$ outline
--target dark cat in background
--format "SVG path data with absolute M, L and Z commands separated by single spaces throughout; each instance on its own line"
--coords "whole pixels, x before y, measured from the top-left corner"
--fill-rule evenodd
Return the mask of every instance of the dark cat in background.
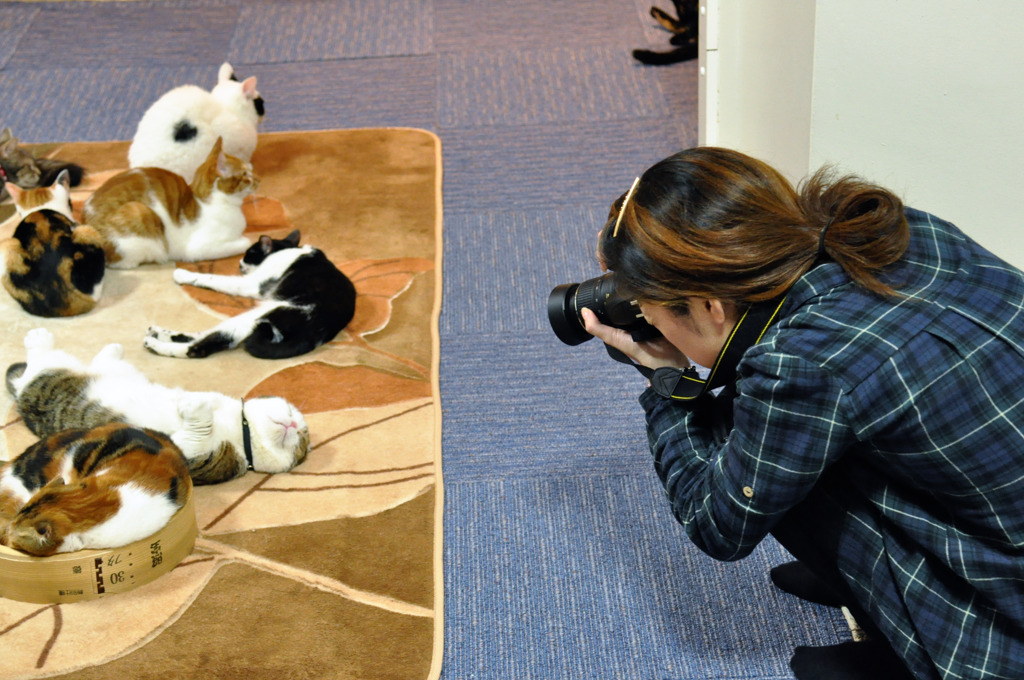
M 650 12 L 651 16 L 664 28 L 673 34 L 669 41 L 676 48 L 663 52 L 641 49 L 633 50 L 633 57 L 645 65 L 667 65 L 691 60 L 698 57 L 699 0 L 672 0 L 678 17 L 673 17 L 658 7 L 651 7 Z
M 20 145 L 8 126 L 0 132 L 0 182 L 8 181 L 24 189 L 51 186 L 63 170 L 67 170 L 70 186 L 76 186 L 81 182 L 84 172 L 83 168 L 75 163 L 47 158 L 38 158 Z M 0 201 L 6 200 L 10 194 L 0 185 Z

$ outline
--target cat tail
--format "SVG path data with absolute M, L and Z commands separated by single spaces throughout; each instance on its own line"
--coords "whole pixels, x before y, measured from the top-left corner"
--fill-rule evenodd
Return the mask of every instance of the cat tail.
M 39 166 L 41 173 L 39 186 L 49 186 L 53 184 L 62 171 L 67 170 L 69 174 L 70 186 L 78 186 L 81 182 L 85 173 L 85 169 L 81 166 L 75 163 L 58 159 L 42 158 L 37 158 L 35 163 Z
M 242 475 L 247 471 L 247 465 L 244 456 L 240 455 L 230 443 L 224 442 L 217 449 L 202 457 L 187 457 L 187 464 L 193 484 L 202 485 L 221 483 Z
M 654 65 L 656 66 L 673 64 L 691 60 L 698 57 L 698 50 L 696 44 L 683 46 L 666 52 L 657 52 L 649 50 L 643 50 L 639 49 L 633 50 L 632 54 L 635 59 L 646 65 Z
M 9 394 L 16 399 L 18 395 L 14 382 L 23 375 L 27 367 L 27 362 L 17 362 L 9 366 L 6 372 L 6 384 Z

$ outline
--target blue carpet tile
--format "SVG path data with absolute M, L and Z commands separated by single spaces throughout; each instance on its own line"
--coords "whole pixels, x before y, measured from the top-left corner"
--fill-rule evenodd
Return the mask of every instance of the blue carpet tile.
M 436 60 L 431 57 L 403 57 L 397 58 L 300 63 L 258 64 L 239 71 L 258 75 L 257 86 L 266 101 L 266 117 L 261 129 L 265 131 L 370 127 L 417 127 L 436 130 L 435 95 Z
M 385 9 L 377 3 L 360 0 L 343 0 L 322 2 L 292 2 L 266 6 L 244 5 L 239 22 L 239 29 L 231 42 L 230 59 L 251 63 L 319 61 L 346 58 L 421 55 L 432 52 L 432 3 L 427 0 L 389 0 Z
M 634 177 L 654 162 L 696 141 L 696 129 L 678 127 L 673 120 L 639 120 L 533 126 L 502 126 L 440 131 L 444 145 L 446 215 L 465 211 L 520 210 L 595 204 L 605 210 L 618 195 L 627 190 Z
M 445 127 L 464 127 L 495 125 L 517 125 L 552 122 L 597 121 L 623 119 L 664 118 L 670 114 L 659 83 L 653 72 L 623 58 L 623 47 L 588 47 L 453 54 L 441 55 L 440 82 L 444 83 L 440 105 L 440 124 Z
M 466 2 L 462 0 L 435 0 L 435 47 L 438 53 L 488 51 L 559 46 L 584 46 L 631 45 L 644 39 L 642 28 L 636 19 L 637 11 L 633 3 L 621 0 L 589 0 L 585 2 L 563 2 L 548 0 L 516 0 L 512 2 Z
M 103 68 L 123 66 L 180 66 L 186 64 L 206 64 L 224 60 L 238 21 L 239 6 L 202 7 L 139 3 L 85 5 L 63 3 L 44 6 L 36 15 L 6 67 L 18 69 L 73 67 Z
M 660 487 L 647 475 L 625 470 L 616 475 L 538 479 L 513 477 L 487 482 L 447 484 L 446 560 L 450 567 L 447 590 L 458 595 L 458 604 L 450 603 L 445 620 L 451 639 L 460 643 L 445 650 L 444 675 L 449 678 L 549 680 L 553 678 L 706 680 L 710 678 L 788 678 L 789 640 L 811 645 L 832 643 L 845 626 L 838 611 L 803 603 L 772 588 L 767 575 L 770 567 L 787 558 L 770 539 L 741 563 L 719 563 L 689 549 L 687 537 L 666 511 Z M 552 617 L 554 611 L 574 612 L 570 617 Z

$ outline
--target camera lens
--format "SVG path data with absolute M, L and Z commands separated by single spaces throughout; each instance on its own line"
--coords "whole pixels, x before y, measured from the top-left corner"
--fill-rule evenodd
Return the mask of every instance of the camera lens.
M 578 345 L 592 338 L 583 325 L 578 312 L 576 297 L 580 284 L 563 284 L 554 288 L 549 295 L 547 310 L 550 324 L 557 337 L 564 343 L 570 345 Z

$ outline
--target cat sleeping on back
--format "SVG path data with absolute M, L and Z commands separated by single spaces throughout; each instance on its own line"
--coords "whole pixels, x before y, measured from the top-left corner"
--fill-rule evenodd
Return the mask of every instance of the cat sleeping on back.
M 69 173 L 64 169 L 51 186 L 26 190 L 9 183 L 5 185 L 14 201 L 17 212 L 23 219 L 16 227 L 12 237 L 0 242 L 3 270 L 2 285 L 27 313 L 45 317 L 66 317 L 85 313 L 94 308 L 100 297 L 105 267 L 103 242 L 98 233 L 90 227 L 73 223 L 72 217 Z
M 84 549 L 116 548 L 146 538 L 165 526 L 172 516 L 189 500 L 192 484 L 185 461 L 178 447 L 166 436 L 158 432 L 116 423 L 96 428 L 66 430 L 38 441 L 13 460 L 0 467 L 0 544 L 40 557 Z
M 86 201 L 83 212 L 84 222 L 97 230 L 104 240 L 107 265 L 116 268 L 132 268 L 145 263 L 162 263 L 172 260 L 192 261 L 214 259 L 240 254 L 251 244 L 243 235 L 246 225 L 241 203 L 259 186 L 251 165 L 222 151 L 222 141 L 219 137 L 190 184 L 174 173 L 158 168 L 140 168 L 119 173 L 106 182 Z
M 309 445 L 309 430 L 300 411 L 280 397 L 262 397 L 244 400 L 213 392 L 194 392 L 154 384 L 124 359 L 122 345 L 110 344 L 101 349 L 87 366 L 68 353 L 55 349 L 52 332 L 38 327 L 25 335 L 26 362 L 11 364 L 6 373 L 7 386 L 26 425 L 37 436 L 44 437 L 69 428 L 93 427 L 113 422 L 123 422 L 169 434 L 186 458 L 194 484 L 219 483 L 246 473 L 247 469 L 270 473 L 286 472 L 305 459 Z
M 248 249 L 240 262 L 241 277 L 199 273 L 179 268 L 173 274 L 175 282 L 264 301 L 252 309 L 227 319 L 211 329 L 197 333 L 184 333 L 150 326 L 143 344 L 148 349 L 163 356 L 197 358 L 242 345 L 249 354 L 259 358 L 286 358 L 306 353 L 333 339 L 353 318 L 356 296 L 354 285 L 320 250 L 309 246 L 299 247 L 300 232 L 296 230 L 283 239 L 273 239 L 265 234 Z

